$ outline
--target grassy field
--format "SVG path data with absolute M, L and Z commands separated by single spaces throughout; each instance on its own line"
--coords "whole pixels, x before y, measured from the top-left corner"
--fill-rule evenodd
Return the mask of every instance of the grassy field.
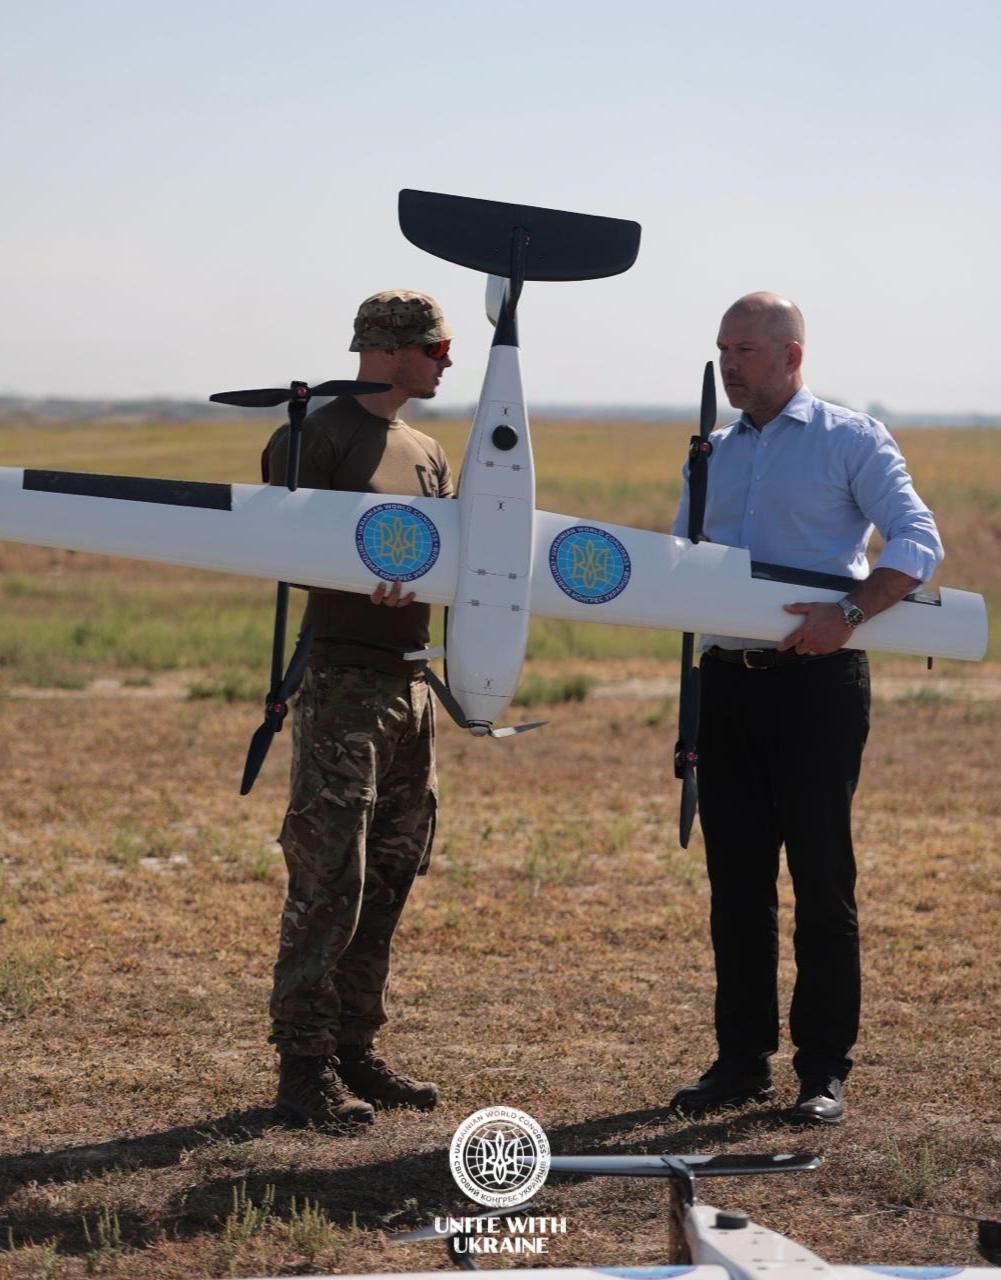
M 265 1013 L 284 878 L 275 838 L 286 790 L 288 734 L 280 735 L 250 798 L 237 797 L 238 776 L 266 682 L 272 591 L 266 584 L 2 544 L 0 552 L 0 1277 L 180 1277 L 446 1268 L 441 1246 L 390 1246 L 386 1234 L 463 1208 L 445 1161 L 454 1127 L 475 1108 L 501 1102 L 527 1109 L 547 1128 L 555 1152 L 819 1150 L 824 1168 L 794 1180 L 719 1181 L 703 1191 L 714 1203 L 743 1208 L 837 1262 L 974 1263 L 971 1230 L 961 1221 L 893 1212 L 888 1204 L 996 1214 L 1001 1208 L 1001 1079 L 996 1045 L 1001 973 L 997 934 L 1001 809 L 997 801 L 998 665 L 945 664 L 930 678 L 916 661 L 888 660 L 877 667 L 875 720 L 856 812 L 866 1000 L 845 1128 L 816 1134 L 787 1128 L 777 1107 L 750 1108 L 695 1124 L 670 1115 L 665 1102 L 711 1060 L 712 967 L 700 838 L 686 854 L 676 847 L 677 786 L 668 768 L 676 707 L 658 682 L 676 673 L 674 636 L 537 626 L 523 696 L 551 705 L 547 729 L 506 743 L 473 741 L 445 723 L 440 737 L 441 824 L 430 876 L 419 882 L 399 936 L 387 1055 L 441 1082 L 445 1102 L 433 1115 L 387 1114 L 364 1136 L 338 1138 L 276 1128 L 269 1109 L 276 1081 Z M 666 529 L 675 508 L 685 429 L 565 422 L 535 428 L 541 507 Z M 222 480 L 251 480 L 267 429 L 219 423 L 187 427 L 2 428 L 0 463 Z M 950 553 L 942 580 L 1001 599 L 1001 433 L 912 431 L 902 439 L 921 492 L 935 509 Z M 656 1185 L 550 1181 L 537 1211 L 569 1218 L 545 1261 L 644 1265 L 665 1260 L 669 1244 L 663 1191 Z M 795 1096 L 787 1040 L 775 1063 L 783 1105 Z M 461 455 L 461 428 L 441 430 L 452 457 Z M 783 930 L 791 931 L 790 891 L 783 881 Z M 783 991 L 792 980 L 786 936 L 782 964 Z

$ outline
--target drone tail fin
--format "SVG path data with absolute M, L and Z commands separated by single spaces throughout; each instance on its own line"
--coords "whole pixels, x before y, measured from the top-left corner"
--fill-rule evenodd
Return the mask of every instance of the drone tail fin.
M 487 274 L 510 278 L 512 271 L 512 238 L 519 231 L 524 233 L 523 280 L 566 281 L 608 277 L 625 271 L 633 264 L 638 252 L 641 228 L 633 221 L 444 194 L 406 189 L 399 194 L 399 222 L 404 235 L 411 243 L 435 256 Z

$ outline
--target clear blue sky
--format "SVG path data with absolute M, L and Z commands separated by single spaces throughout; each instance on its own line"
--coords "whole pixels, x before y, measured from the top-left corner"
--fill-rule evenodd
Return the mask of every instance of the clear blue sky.
M 0 393 L 203 396 L 221 388 L 354 374 L 346 346 L 356 302 L 380 287 L 426 288 L 440 298 L 459 336 L 441 401 L 453 407 L 475 400 L 489 341 L 479 276 L 428 257 L 405 242 L 396 225 L 396 191 L 407 186 L 633 218 L 644 225 L 639 260 L 628 274 L 605 282 L 528 285 L 521 318 L 529 402 L 693 403 L 724 306 L 748 289 L 773 288 L 797 300 L 808 318 L 808 379 L 817 392 L 859 406 L 878 400 L 899 411 L 1001 411 L 1001 360 L 996 358 L 1001 212 L 1001 5 L 994 0 L 839 0 L 838 4 L 780 0 L 521 0 L 349 3 L 322 0 L 6 0 L 0 20 L 0 284 Z

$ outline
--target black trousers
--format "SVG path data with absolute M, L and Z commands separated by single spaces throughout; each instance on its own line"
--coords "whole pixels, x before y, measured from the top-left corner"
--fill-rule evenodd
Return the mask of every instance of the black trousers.
M 845 1079 L 853 1062 L 848 1055 L 858 1033 L 860 998 L 859 944 L 850 813 L 869 725 L 870 692 L 868 662 L 863 652 L 842 651 L 830 656 L 767 670 L 749 670 L 705 655 L 702 660 L 698 779 L 699 804 L 711 891 L 711 929 L 716 967 L 715 1025 L 721 1059 L 749 1067 L 759 1066 L 778 1046 L 778 857 L 783 843 L 794 888 L 796 980 L 788 1023 L 795 1048 L 794 1067 L 802 1079 L 828 1073 Z

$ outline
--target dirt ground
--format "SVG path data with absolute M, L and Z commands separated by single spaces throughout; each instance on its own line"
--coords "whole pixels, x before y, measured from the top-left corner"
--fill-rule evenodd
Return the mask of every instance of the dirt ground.
M 877 678 L 874 722 L 856 814 L 865 982 L 863 1025 L 844 1128 L 818 1132 L 788 1128 L 781 1112 L 795 1097 L 788 1042 L 775 1060 L 781 1106 L 749 1108 L 693 1124 L 667 1112 L 668 1098 L 712 1060 L 712 977 L 701 844 L 677 848 L 677 785 L 669 775 L 675 710 L 650 668 L 619 672 L 583 704 L 547 708 L 548 728 L 507 742 L 473 741 L 446 723 L 441 732 L 442 819 L 431 874 L 419 882 L 397 941 L 392 1020 L 380 1044 L 387 1056 L 441 1083 L 444 1102 L 434 1114 L 387 1113 L 363 1136 L 340 1137 L 276 1128 L 270 1110 L 276 1080 L 265 1011 L 284 873 L 274 837 L 284 804 L 288 740 L 281 735 L 250 798 L 236 794 L 244 747 L 259 719 L 256 706 L 149 696 L 8 697 L 0 703 L 1 911 L 0 994 L 0 1276 L 183 1277 L 450 1267 L 442 1246 L 390 1246 L 386 1234 L 467 1209 L 447 1170 L 447 1143 L 466 1114 L 495 1102 L 523 1108 L 544 1124 L 555 1153 L 819 1151 L 824 1167 L 796 1178 L 706 1182 L 702 1196 L 788 1232 L 832 1261 L 913 1264 L 975 1263 L 972 1226 L 951 1218 L 896 1214 L 887 1204 L 981 1213 L 1001 1211 L 1001 1081 L 998 1068 L 1000 808 L 997 783 L 998 704 L 984 686 L 922 685 L 918 666 Z M 568 1234 L 553 1239 L 546 1263 L 655 1264 L 669 1254 L 665 1191 L 659 1184 L 551 1179 L 538 1198 L 537 1213 L 567 1216 Z M 783 883 L 783 991 L 789 993 L 790 894 Z

